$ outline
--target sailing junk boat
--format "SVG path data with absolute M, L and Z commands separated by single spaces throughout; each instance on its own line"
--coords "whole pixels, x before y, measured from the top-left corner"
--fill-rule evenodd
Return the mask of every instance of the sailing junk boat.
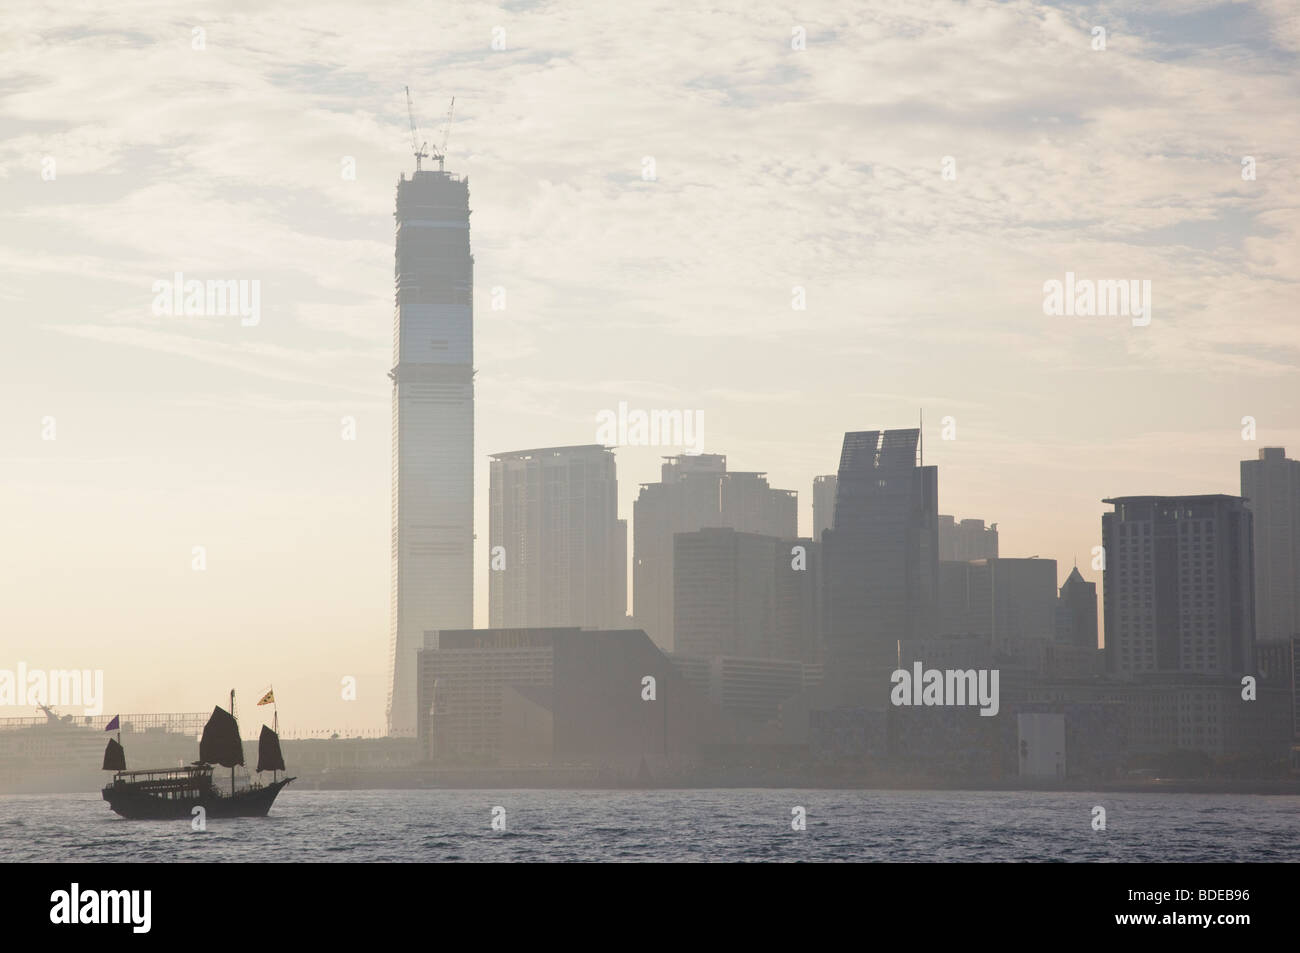
M 110 739 L 105 752 L 103 764 L 103 770 L 111 770 L 121 772 L 126 770 L 125 756 L 123 746 L 115 739 Z
M 259 751 L 256 771 L 260 773 L 270 769 L 273 773 L 285 770 L 285 765 L 279 742 L 278 733 L 264 724 L 259 739 Z
M 116 813 L 129 819 L 190 818 L 196 807 L 202 807 L 207 817 L 249 817 L 266 816 L 280 790 L 295 778 L 276 779 L 275 774 L 285 769 L 277 732 L 263 724 L 259 745 L 258 771 L 273 770 L 273 782 L 265 785 L 255 782 L 241 789 L 236 788 L 235 767 L 244 765 L 242 744 L 234 714 L 234 694 L 232 690 L 230 713 L 217 705 L 204 728 L 200 743 L 199 760 L 183 768 L 127 771 L 120 739 L 110 739 L 105 752 L 103 769 L 116 771 L 111 783 L 103 789 L 103 798 Z M 215 765 L 231 768 L 230 792 L 222 791 L 212 780 Z

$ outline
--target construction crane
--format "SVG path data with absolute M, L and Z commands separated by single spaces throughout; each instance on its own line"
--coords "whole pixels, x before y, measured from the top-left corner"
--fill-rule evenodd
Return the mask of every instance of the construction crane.
M 432 158 L 436 158 L 439 163 L 439 172 L 444 171 L 444 160 L 446 155 L 446 151 L 454 109 L 455 98 L 452 97 L 447 114 L 441 146 L 433 153 Z
M 430 155 L 425 150 L 427 142 L 417 145 L 418 139 L 417 127 L 414 117 L 412 101 L 408 85 L 405 88 L 412 139 L 412 145 L 416 163 L 416 172 L 421 171 L 421 159 Z M 441 170 L 441 156 L 439 156 Z

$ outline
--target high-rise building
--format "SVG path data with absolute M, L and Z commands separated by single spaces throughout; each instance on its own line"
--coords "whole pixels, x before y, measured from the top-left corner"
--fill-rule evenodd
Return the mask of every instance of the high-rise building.
M 398 181 L 396 202 L 395 317 L 392 420 L 392 496 L 389 732 L 413 737 L 417 726 L 416 663 L 426 632 L 473 625 L 473 259 L 470 249 L 468 179 L 441 171 L 418 170 Z
M 1101 517 L 1105 560 L 1103 583 L 1106 670 L 1124 676 L 1146 673 L 1170 673 L 1225 676 L 1250 672 L 1254 664 L 1252 516 L 1241 497 L 1221 495 L 1192 496 L 1133 496 L 1103 500 L 1115 508 Z
M 724 528 L 708 528 L 690 533 L 677 533 L 674 538 L 674 654 L 704 658 L 722 656 L 816 662 L 818 651 L 817 611 L 819 548 L 809 539 L 786 540 Z
M 919 458 L 919 429 L 845 433 L 837 480 L 834 525 L 823 537 L 825 663 L 826 683 L 841 704 L 852 703 L 873 707 L 886 704 L 899 640 L 932 638 L 938 626 L 938 554 L 937 467 L 921 465 Z
M 1287 459 L 1284 448 L 1262 448 L 1258 460 L 1241 461 L 1241 493 L 1254 517 L 1255 625 L 1256 639 L 1261 642 L 1287 642 L 1300 635 L 1300 461 Z
M 626 624 L 626 521 L 617 519 L 617 479 L 614 453 L 600 444 L 527 450 L 492 455 L 490 469 L 490 623 L 493 628 L 573 627 L 606 629 L 621 628 Z
M 984 521 L 979 519 L 964 519 L 958 522 L 953 516 L 940 514 L 939 519 L 939 560 L 944 561 L 968 561 L 978 559 L 998 558 L 998 532 L 996 522 L 986 527 Z
M 961 562 L 944 560 L 939 563 L 940 634 L 944 636 L 981 636 L 987 638 L 995 651 L 1000 651 L 1011 642 L 1026 639 L 1055 640 L 1056 631 L 1055 612 L 1057 604 L 1057 565 L 1055 560 L 1035 558 L 995 558 Z
M 1094 650 L 1098 649 L 1098 617 L 1096 584 L 1086 581 L 1075 566 L 1059 590 L 1058 611 L 1058 640 L 1082 648 Z
M 722 527 L 789 540 L 797 535 L 797 494 L 793 491 L 770 488 L 764 472 L 727 472 L 725 454 L 676 455 L 665 458 L 659 483 L 642 484 L 633 512 L 633 600 L 635 621 L 663 651 L 673 651 L 673 538 L 675 533 L 692 532 L 709 527 Z
M 833 526 L 834 505 L 836 486 L 836 474 L 816 476 L 813 481 L 812 504 L 813 529 L 812 540 L 820 544 L 823 531 Z

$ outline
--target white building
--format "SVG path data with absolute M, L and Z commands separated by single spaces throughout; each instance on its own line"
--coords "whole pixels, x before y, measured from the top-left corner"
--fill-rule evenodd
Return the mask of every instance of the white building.
M 390 735 L 414 736 L 416 728 L 416 660 L 426 632 L 473 625 L 473 259 L 469 246 L 468 179 L 439 171 L 419 171 L 398 181 L 396 210 L 395 317 L 393 384 L 393 408 L 390 660 L 391 683 L 388 718 Z
M 600 444 L 527 450 L 492 455 L 490 467 L 489 590 L 490 625 L 494 628 L 549 627 L 622 628 L 627 622 L 626 564 L 627 552 L 626 521 L 617 519 L 617 477 L 614 453 Z

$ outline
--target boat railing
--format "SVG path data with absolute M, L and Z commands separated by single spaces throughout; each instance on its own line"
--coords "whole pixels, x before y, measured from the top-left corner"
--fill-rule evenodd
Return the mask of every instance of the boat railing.
M 151 780 L 188 779 L 210 774 L 212 769 L 208 767 L 189 766 L 176 768 L 145 769 L 116 772 L 113 778 L 114 782 L 121 781 L 132 783 Z

